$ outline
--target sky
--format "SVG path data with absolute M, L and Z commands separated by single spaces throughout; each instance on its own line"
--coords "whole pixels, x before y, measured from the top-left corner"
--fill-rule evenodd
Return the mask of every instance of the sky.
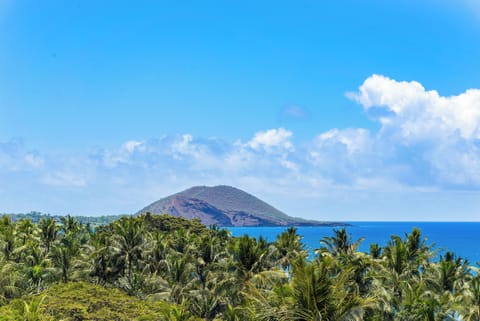
M 0 0 L 0 213 L 39 211 L 55 214 L 96 215 L 132 213 L 161 198 L 195 185 L 233 185 L 257 196 L 290 215 L 320 220 L 457 221 L 480 221 L 480 40 L 480 3 L 474 0 L 256 1 L 109 1 Z

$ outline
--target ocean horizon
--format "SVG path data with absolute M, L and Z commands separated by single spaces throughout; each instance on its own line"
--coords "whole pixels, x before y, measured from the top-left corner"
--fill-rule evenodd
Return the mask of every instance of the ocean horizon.
M 461 222 L 399 221 L 350 221 L 348 222 L 342 222 L 350 225 L 345 227 L 352 238 L 353 243 L 360 238 L 364 238 L 359 247 L 359 251 L 365 252 L 369 252 L 370 244 L 377 243 L 381 246 L 386 246 L 392 235 L 397 235 L 403 238 L 415 228 L 419 228 L 422 233 L 422 237 L 426 239 L 427 244 L 432 246 L 434 251 L 437 251 L 437 257 L 448 251 L 454 252 L 459 257 L 467 259 L 471 265 L 476 265 L 480 260 L 480 222 Z M 343 228 L 340 226 L 333 227 L 329 226 L 298 226 L 298 234 L 302 236 L 302 241 L 306 246 L 312 256 L 315 249 L 321 246 L 320 241 L 322 238 L 333 235 L 333 230 Z M 278 234 L 282 233 L 287 227 L 227 227 L 226 229 L 230 230 L 233 236 L 241 236 L 245 234 L 257 238 L 261 236 L 270 242 L 274 241 Z

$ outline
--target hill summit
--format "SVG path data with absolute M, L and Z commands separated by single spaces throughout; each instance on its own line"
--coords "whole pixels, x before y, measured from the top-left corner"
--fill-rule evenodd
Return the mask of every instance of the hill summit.
M 196 186 L 157 201 L 140 210 L 137 214 L 149 212 L 153 214 L 168 214 L 185 218 L 190 219 L 196 218 L 206 225 L 231 226 L 289 226 L 293 225 L 297 226 L 318 225 L 340 225 L 337 223 L 331 223 L 306 220 L 299 218 L 289 216 L 281 211 L 252 195 L 239 189 L 229 186 L 222 185 L 213 187 L 203 186 Z

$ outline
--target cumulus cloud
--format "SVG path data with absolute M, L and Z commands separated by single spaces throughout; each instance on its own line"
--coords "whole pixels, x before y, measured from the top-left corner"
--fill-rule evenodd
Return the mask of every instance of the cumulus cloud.
M 461 138 L 469 140 L 480 138 L 480 89 L 470 89 L 459 95 L 447 97 L 439 95 L 438 91 L 432 90 L 427 91 L 420 83 L 414 81 L 408 82 L 395 80 L 379 75 L 373 75 L 364 81 L 357 92 L 346 95 L 359 103 L 368 111 L 375 108 L 383 109 L 388 112 L 377 118 L 385 132 L 390 132 L 404 143 L 416 143 L 428 140 L 442 140 L 456 134 Z
M 469 89 L 459 95 L 443 96 L 434 90 L 427 90 L 419 83 L 415 81 L 397 81 L 381 75 L 373 75 L 366 79 L 356 92 L 348 93 L 347 96 L 359 103 L 367 112 L 380 109 L 386 111 L 373 119 L 379 122 L 381 127 L 374 140 L 384 148 L 388 146 L 394 153 L 394 161 L 400 166 L 409 168 L 410 173 L 415 173 L 423 178 L 423 184 L 434 185 L 442 187 L 451 186 L 462 188 L 475 188 L 480 186 L 480 178 L 477 173 L 480 160 L 479 148 L 480 144 L 480 89 Z M 401 176 L 396 179 L 401 180 Z
M 94 195 L 112 194 L 111 201 L 123 205 L 126 211 L 134 211 L 150 201 L 192 185 L 231 184 L 260 195 L 268 194 L 281 205 L 283 200 L 291 202 L 300 199 L 334 200 L 347 205 L 353 194 L 363 200 L 376 193 L 402 194 L 416 192 L 432 193 L 436 191 L 477 191 L 480 186 L 480 92 L 476 89 L 470 89 L 458 95 L 444 97 L 434 90 L 427 90 L 417 81 L 399 81 L 380 75 L 372 75 L 361 84 L 357 91 L 349 93 L 349 97 L 363 107 L 373 121 L 380 125 L 379 131 L 360 128 L 333 128 L 302 141 L 293 141 L 294 133 L 286 128 L 272 128 L 256 132 L 249 138 L 230 142 L 215 138 L 194 137 L 190 134 L 170 135 L 142 140 L 128 140 L 114 148 L 95 150 L 83 155 L 50 155 L 29 149 L 19 139 L 0 143 L 0 180 L 14 182 L 18 191 L 41 191 L 49 194 L 72 192 L 79 199 L 93 199 L 96 206 L 103 202 Z
M 319 135 L 315 138 L 315 143 L 320 149 L 324 149 L 331 148 L 335 146 L 345 151 L 349 155 L 353 155 L 359 153 L 364 152 L 371 147 L 372 140 L 368 131 L 364 129 L 359 128 L 357 129 L 347 129 L 343 130 L 333 129 L 323 133 Z
M 254 136 L 248 143 L 249 146 L 254 149 L 257 150 L 263 149 L 267 151 L 294 151 L 294 146 L 290 140 L 293 134 L 292 132 L 287 130 L 283 128 L 278 129 L 273 129 L 262 131 L 257 132 Z

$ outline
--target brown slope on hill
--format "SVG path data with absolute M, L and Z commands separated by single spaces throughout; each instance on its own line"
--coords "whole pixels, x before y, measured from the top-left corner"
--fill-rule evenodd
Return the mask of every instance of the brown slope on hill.
M 161 214 L 165 213 L 190 219 L 195 218 L 200 219 L 205 225 L 232 226 L 277 226 L 300 225 L 330 225 L 333 223 L 323 223 L 315 221 L 310 221 L 289 216 L 252 195 L 234 187 L 226 186 L 216 186 L 212 187 L 202 186 L 196 186 L 153 203 L 139 211 L 137 214 L 148 212 L 155 214 Z

